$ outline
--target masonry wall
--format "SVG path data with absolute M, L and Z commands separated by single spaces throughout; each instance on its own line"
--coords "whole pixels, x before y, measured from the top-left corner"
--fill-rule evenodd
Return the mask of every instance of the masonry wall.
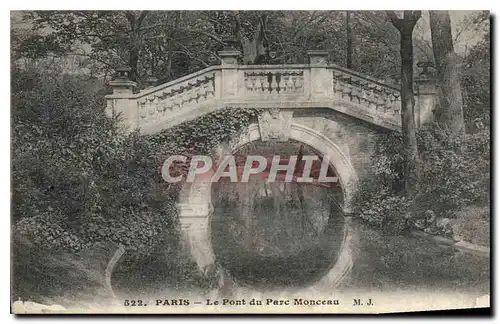
M 370 157 L 374 154 L 374 146 L 378 137 L 389 131 L 387 129 L 371 124 L 361 120 L 330 109 L 294 109 L 293 121 L 304 125 L 322 133 L 339 146 L 348 157 L 356 171 L 359 180 L 361 181 L 366 174 L 371 163 Z

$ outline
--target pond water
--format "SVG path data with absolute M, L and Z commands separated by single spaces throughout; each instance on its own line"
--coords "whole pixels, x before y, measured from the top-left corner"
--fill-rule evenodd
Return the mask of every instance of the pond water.
M 212 246 L 218 263 L 227 270 L 235 282 L 240 285 L 261 288 L 300 287 L 308 286 L 321 278 L 335 263 L 343 236 L 343 216 L 329 199 L 339 195 L 339 189 L 308 187 L 300 188 L 298 184 L 282 183 L 273 184 L 274 188 L 262 181 L 246 184 L 229 185 L 234 187 L 214 188 L 213 197 L 223 197 L 214 201 L 215 210 L 212 221 Z M 257 189 L 265 186 L 266 190 Z

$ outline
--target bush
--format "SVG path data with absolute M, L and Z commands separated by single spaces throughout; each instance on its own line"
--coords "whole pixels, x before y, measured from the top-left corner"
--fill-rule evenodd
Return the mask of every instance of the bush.
M 404 183 L 403 166 L 403 147 L 401 133 L 397 132 L 390 133 L 380 138 L 375 147 L 375 153 L 372 159 L 372 166 L 368 176 L 362 180 L 355 198 L 355 212 L 364 220 L 373 225 L 386 230 L 400 231 L 405 228 L 405 224 L 408 213 L 418 217 L 428 210 L 433 210 L 438 217 L 454 217 L 454 213 L 467 206 L 474 204 L 488 204 L 489 198 L 490 139 L 488 129 L 482 129 L 475 133 L 456 136 L 436 124 L 431 124 L 420 129 L 417 135 L 419 154 L 419 160 L 417 164 L 418 179 L 415 196 L 405 198 L 403 188 Z
M 164 241 L 165 232 L 175 229 L 178 211 L 176 206 L 180 185 L 165 183 L 160 172 L 163 159 L 174 154 L 211 154 L 217 145 L 232 138 L 256 116 L 257 110 L 228 109 L 215 112 L 188 123 L 174 127 L 154 136 L 143 136 L 139 132 L 123 133 L 117 119 L 109 119 L 104 112 L 104 96 L 103 85 L 97 80 L 86 80 L 74 75 L 68 75 L 57 69 L 34 65 L 21 69 L 14 67 L 12 73 L 12 173 L 13 238 L 29 243 L 19 245 L 15 252 L 21 255 L 27 246 L 34 245 L 46 252 L 51 251 L 56 255 L 75 255 L 102 243 L 121 245 L 126 249 L 129 258 L 146 260 Z M 41 278 L 41 272 L 27 270 L 16 273 L 15 282 L 19 285 L 31 283 L 26 277 Z M 24 264 L 26 269 L 30 269 L 30 262 Z M 24 286 L 20 291 L 30 290 Z M 168 262 L 178 262 L 179 258 Z
M 429 209 L 436 212 L 438 216 L 447 217 L 452 217 L 455 212 L 464 207 L 474 204 L 488 204 L 489 198 L 489 181 L 490 155 L 489 132 L 486 128 L 477 133 L 458 136 L 453 136 L 446 130 L 436 125 L 431 125 L 419 132 L 419 151 L 422 161 L 419 172 L 420 176 L 418 185 L 417 204 L 423 211 Z
M 490 246 L 490 210 L 489 206 L 480 207 L 476 206 L 470 206 L 462 209 L 456 213 L 456 220 L 454 230 L 456 237 L 464 241 L 485 246 Z
M 112 242 L 123 245 L 128 249 L 147 253 L 149 247 L 161 233 L 162 229 L 172 225 L 176 214 L 164 211 L 175 211 L 175 193 L 166 189 L 156 171 L 158 164 L 149 159 L 147 143 L 135 134 L 124 134 L 116 121 L 105 116 L 102 87 L 77 77 L 51 70 L 42 71 L 35 69 L 13 70 L 12 145 L 13 215 L 15 235 L 22 235 L 32 242 L 45 247 L 76 252 L 98 242 Z
M 388 191 L 380 191 L 363 204 L 365 205 L 359 209 L 359 217 L 369 223 L 377 227 L 386 232 L 400 232 L 405 229 L 407 219 L 403 215 L 407 215 L 410 209 L 410 202 L 403 196 L 391 196 Z

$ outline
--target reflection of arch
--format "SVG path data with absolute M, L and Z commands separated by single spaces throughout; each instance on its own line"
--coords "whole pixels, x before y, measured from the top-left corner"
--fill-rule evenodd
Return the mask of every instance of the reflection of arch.
M 210 235 L 210 217 L 212 212 L 211 195 L 211 184 L 210 179 L 199 177 L 192 183 L 186 183 L 180 193 L 180 221 L 183 239 L 201 271 L 207 271 L 216 260 L 212 249 Z M 335 169 L 339 178 L 344 195 L 344 204 L 343 208 L 345 213 L 350 212 L 350 204 L 357 181 L 357 176 L 349 160 L 339 147 L 323 134 L 312 129 L 297 123 L 291 123 L 289 138 L 307 144 L 324 156 L 328 156 L 331 164 Z M 352 266 L 349 242 L 351 237 L 350 218 L 345 218 L 344 237 L 341 244 L 339 256 L 335 264 L 330 270 L 314 287 L 332 287 L 339 283 Z M 261 135 L 257 124 L 252 124 L 242 135 L 231 143 L 229 150 L 233 152 L 244 145 L 260 139 Z

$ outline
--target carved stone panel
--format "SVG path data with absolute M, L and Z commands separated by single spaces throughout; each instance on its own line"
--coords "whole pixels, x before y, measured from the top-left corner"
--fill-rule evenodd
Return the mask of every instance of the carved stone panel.
M 259 117 L 259 129 L 262 141 L 277 140 L 275 141 L 283 142 L 288 141 L 290 134 L 290 128 L 292 123 L 293 111 L 286 111 L 278 109 L 270 109 L 263 112 Z

